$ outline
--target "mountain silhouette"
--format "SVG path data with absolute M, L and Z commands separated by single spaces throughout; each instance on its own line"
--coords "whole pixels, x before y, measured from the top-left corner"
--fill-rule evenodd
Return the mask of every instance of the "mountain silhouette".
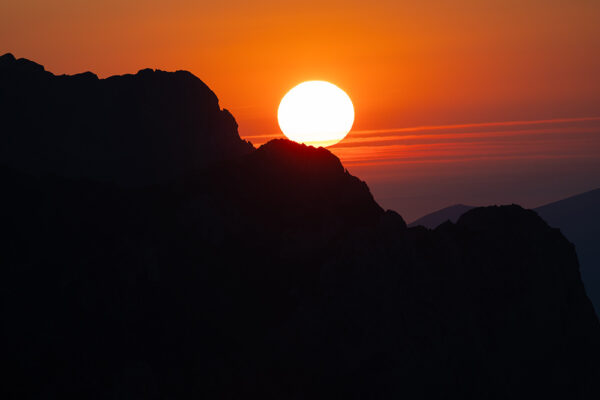
M 600 188 L 545 205 L 534 209 L 551 226 L 557 228 L 575 245 L 581 269 L 582 278 L 589 297 L 598 313 L 600 309 L 600 241 Z M 437 227 L 446 221 L 456 222 L 460 216 L 474 207 L 459 204 L 442 209 L 422 217 L 410 224 L 409 227 L 422 226 L 432 229 Z
M 597 312 L 600 312 L 600 188 L 536 208 L 535 211 L 551 226 L 559 229 L 569 240 L 575 244 L 581 268 L 582 278 L 588 294 Z
M 88 98 L 89 80 L 106 84 L 124 79 L 143 93 L 154 93 L 157 78 L 162 91 L 205 125 L 176 125 L 181 114 L 172 107 L 153 109 L 153 127 L 124 124 L 119 131 L 123 147 L 111 136 L 106 147 L 94 149 L 99 129 L 88 135 L 81 125 L 88 117 L 60 111 L 52 120 L 9 125 L 13 131 L 3 130 L 0 174 L 3 184 L 1 271 L 0 289 L 3 307 L 2 349 L 6 398 L 127 398 L 131 399 L 246 398 L 287 399 L 309 398 L 384 399 L 394 398 L 595 399 L 600 393 L 600 325 L 582 285 L 574 246 L 533 212 L 515 205 L 471 209 L 454 223 L 447 222 L 434 229 L 408 227 L 401 216 L 376 204 L 366 184 L 346 171 L 338 158 L 326 150 L 277 139 L 255 149 L 239 138 L 230 117 L 218 108 L 217 100 L 201 101 L 210 91 L 187 73 L 150 72 L 147 84 L 142 75 L 96 81 L 92 76 L 55 77 L 36 64 L 4 56 L 2 63 L 18 64 L 22 82 L 29 81 L 26 99 L 0 109 L 1 120 L 17 120 L 14 115 L 43 115 L 48 109 L 48 89 L 30 82 L 61 79 L 83 98 Z M 75 119 L 78 146 L 88 143 L 88 153 L 75 157 L 70 136 L 64 136 L 64 161 L 53 163 L 56 147 L 46 148 L 39 142 L 62 136 L 61 129 Z M 125 162 L 138 140 L 158 136 L 153 143 L 177 142 L 140 157 L 144 170 Z M 104 108 L 106 121 L 136 121 L 148 99 L 141 95 L 140 104 Z M 180 164 L 175 157 L 179 145 L 193 143 L 194 128 L 202 145 L 185 151 L 198 151 L 198 162 L 184 155 Z M 13 67 L 0 69 L 1 83 L 13 79 Z M 178 74 L 197 88 L 191 89 L 176 78 Z M 155 162 L 168 172 L 157 176 Z M 46 126 L 44 135 L 29 129 Z M 47 155 L 39 163 L 31 153 Z M 2 106 L 11 98 L 2 94 Z M 87 154 L 99 155 L 88 163 Z
M 430 229 L 434 229 L 443 223 L 449 221 L 454 223 L 458 220 L 460 216 L 474 207 L 461 204 L 457 204 L 439 210 L 426 215 L 420 218 L 409 224 L 409 227 L 423 226 Z
M 67 177 L 101 179 L 128 185 L 148 184 L 168 181 L 187 171 L 199 169 L 212 162 L 247 153 L 254 150 L 250 143 L 240 140 L 235 119 L 228 111 L 220 109 L 217 97 L 202 81 L 186 71 L 170 73 L 146 68 L 133 75 L 116 76 L 101 80 L 91 72 L 70 76 L 55 76 L 36 63 L 7 54 L 0 58 L 0 105 L 2 109 L 3 134 L 0 139 L 0 159 L 7 165 L 32 174 L 54 174 Z

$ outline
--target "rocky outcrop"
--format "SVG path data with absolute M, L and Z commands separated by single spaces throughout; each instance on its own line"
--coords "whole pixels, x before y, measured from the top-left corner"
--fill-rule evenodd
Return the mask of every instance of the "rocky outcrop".
M 552 227 L 559 228 L 566 238 L 576 246 L 582 277 L 587 293 L 595 307 L 596 313 L 600 316 L 600 189 L 594 190 L 536 208 L 535 211 Z
M 101 79 L 89 72 L 72 76 L 55 76 L 36 63 L 7 54 L 0 58 L 0 117 L 3 127 L 0 137 L 0 163 L 37 175 L 49 173 L 67 177 L 102 179 L 128 185 L 141 185 L 169 181 L 186 172 L 201 169 L 212 163 L 251 152 L 254 147 L 239 138 L 236 121 L 227 110 L 221 110 L 216 95 L 200 80 L 187 71 L 168 72 L 146 69 L 134 74 Z

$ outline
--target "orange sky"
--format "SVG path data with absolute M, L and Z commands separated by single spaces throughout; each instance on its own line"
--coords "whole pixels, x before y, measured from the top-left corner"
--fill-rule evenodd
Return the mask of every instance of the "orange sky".
M 347 139 L 332 149 L 352 172 L 368 182 L 380 203 L 395 209 L 411 220 L 434 209 L 458 202 L 477 204 L 517 202 L 529 207 L 600 186 L 600 124 L 598 120 L 561 120 L 600 116 L 600 2 L 589 0 L 551 1 L 365 1 L 227 1 L 209 2 L 186 0 L 157 1 L 103 0 L 12 0 L 0 2 L 0 50 L 37 61 L 54 73 L 74 73 L 91 70 L 103 77 L 151 67 L 169 70 L 188 69 L 207 83 L 238 120 L 241 135 L 258 144 L 265 140 L 262 135 L 280 135 L 276 115 L 278 103 L 287 90 L 304 80 L 329 80 L 342 88 L 352 97 L 356 110 L 355 127 Z M 495 122 L 557 120 L 561 121 L 506 126 Z M 445 127 L 433 130 L 412 128 L 439 125 Z

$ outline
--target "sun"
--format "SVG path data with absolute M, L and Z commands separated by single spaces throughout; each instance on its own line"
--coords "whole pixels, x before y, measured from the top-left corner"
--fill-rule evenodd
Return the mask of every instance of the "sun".
M 324 81 L 306 81 L 292 88 L 282 99 L 278 110 L 278 123 L 285 136 L 291 140 L 308 145 L 327 147 L 337 143 L 343 139 L 351 129 L 354 121 L 354 109 L 351 99 L 342 89 L 331 83 Z

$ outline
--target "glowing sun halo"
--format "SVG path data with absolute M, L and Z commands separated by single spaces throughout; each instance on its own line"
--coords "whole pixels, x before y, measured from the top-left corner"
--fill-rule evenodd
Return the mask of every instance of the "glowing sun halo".
M 282 99 L 278 111 L 278 123 L 285 136 L 291 140 L 309 145 L 327 147 L 339 142 L 345 137 L 352 127 L 354 120 L 354 109 L 351 99 L 342 89 L 326 81 L 308 81 L 300 84 L 291 89 Z

